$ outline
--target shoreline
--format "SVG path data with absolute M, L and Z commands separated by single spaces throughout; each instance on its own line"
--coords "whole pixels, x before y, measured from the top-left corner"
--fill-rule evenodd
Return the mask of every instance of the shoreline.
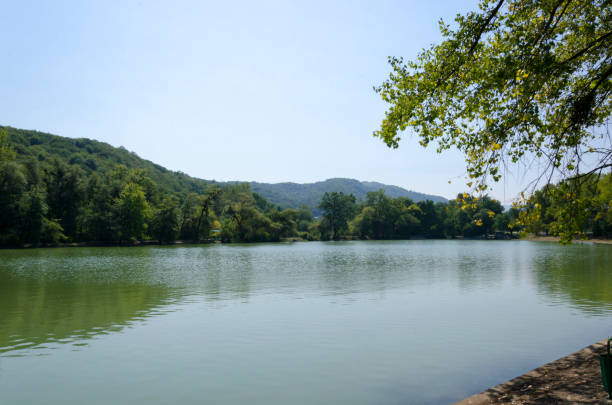
M 552 362 L 546 364 L 517 377 L 458 402 L 454 405 L 516 404 L 529 404 L 533 403 L 556 404 L 612 404 L 602 382 L 598 355 L 605 354 L 607 338 Z
M 293 237 L 285 237 L 278 241 L 262 242 L 223 242 L 218 239 L 188 240 L 183 240 L 165 241 L 161 243 L 157 240 L 112 241 L 91 241 L 73 242 L 53 244 L 42 244 L 36 245 L 28 243 L 21 245 L 8 245 L 0 246 L 0 250 L 49 248 L 94 247 L 129 247 L 152 246 L 202 245 L 207 244 L 233 244 L 282 243 L 307 242 L 315 241 L 318 242 L 327 242 L 335 240 L 327 240 L 315 239 L 311 240 L 297 236 Z M 400 241 L 423 240 L 519 240 L 515 238 L 502 239 L 502 238 L 495 239 L 484 237 L 475 237 L 465 238 L 460 236 L 453 238 L 423 238 L 397 239 L 376 239 L 362 238 L 351 236 L 347 236 L 335 241 Z
M 179 240 L 168 242 L 160 242 L 156 240 L 138 240 L 134 241 L 99 241 L 77 242 L 53 244 L 43 244 L 37 245 L 27 244 L 15 246 L 0 246 L 0 250 L 26 250 L 44 248 L 68 248 L 91 247 L 130 247 L 153 246 L 168 246 L 191 245 L 200 245 L 221 243 L 220 241 L 212 240 L 198 240 L 200 241 Z
M 228 242 L 224 242 L 214 239 L 206 240 L 178 240 L 165 242 L 161 243 L 156 240 L 116 241 L 95 241 L 32 245 L 32 244 L 0 246 L 0 250 L 51 248 L 94 247 L 130 247 L 153 246 L 169 246 L 192 245 L 223 244 L 233 244 Z M 345 237 L 338 241 L 357 241 L 361 240 L 368 241 L 435 240 L 478 240 L 482 241 L 489 240 L 504 240 L 508 241 L 515 240 L 521 240 L 535 242 L 559 243 L 560 238 L 553 236 L 538 236 L 530 235 L 523 238 L 500 239 L 495 239 L 483 237 L 474 237 L 466 238 L 462 237 L 448 238 L 421 238 L 399 239 L 362 239 L 355 237 Z M 612 245 L 612 239 L 588 239 L 586 240 L 573 240 L 571 243 Z M 305 242 L 312 241 L 297 237 L 288 237 L 277 241 L 264 243 L 284 243 Z M 259 242 L 235 242 L 238 243 L 261 243 Z M 314 241 L 323 241 L 321 240 L 311 240 Z
M 520 240 L 523 240 L 538 242 L 554 242 L 559 243 L 560 239 L 559 237 L 551 236 L 540 236 L 530 235 Z M 576 239 L 572 240 L 572 243 L 601 244 L 612 245 L 612 239 L 601 239 L 598 238 L 594 239 Z

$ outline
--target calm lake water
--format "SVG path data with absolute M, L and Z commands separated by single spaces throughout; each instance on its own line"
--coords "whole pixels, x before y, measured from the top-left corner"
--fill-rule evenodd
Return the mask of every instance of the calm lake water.
M 612 247 L 588 244 L 567 246 L 520 241 L 397 241 L 157 247 L 0 250 L 0 404 L 379 404 L 448 403 L 480 391 L 612 334 Z

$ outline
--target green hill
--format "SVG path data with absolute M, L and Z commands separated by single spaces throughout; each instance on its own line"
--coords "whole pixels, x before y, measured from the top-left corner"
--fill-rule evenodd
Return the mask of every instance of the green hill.
M 328 180 L 312 183 L 301 184 L 293 183 L 279 183 L 275 184 L 252 182 L 250 183 L 253 190 L 269 201 L 282 207 L 291 207 L 295 208 L 304 205 L 308 206 L 315 214 L 319 214 L 318 206 L 324 193 L 336 191 L 354 195 L 358 200 L 364 200 L 366 196 L 367 192 L 376 191 L 381 189 L 385 190 L 385 194 L 392 198 L 403 197 L 409 198 L 416 202 L 427 200 L 431 200 L 434 202 L 447 202 L 445 198 L 439 196 L 429 195 L 408 190 L 396 186 L 388 185 L 376 182 L 364 182 L 353 179 L 341 178 L 333 178 Z
M 96 172 L 106 173 L 119 164 L 125 165 L 129 169 L 143 169 L 147 174 L 163 192 L 186 194 L 190 192 L 203 193 L 209 181 L 191 177 L 181 172 L 174 172 L 152 162 L 141 158 L 136 154 L 121 147 L 114 147 L 106 143 L 84 138 L 68 138 L 31 130 L 16 129 L 11 127 L 0 127 L 8 132 L 8 141 L 17 153 L 17 160 L 23 162 L 33 157 L 42 162 L 57 158 L 71 165 L 77 166 L 84 171 L 86 175 Z
M 106 173 L 119 163 L 130 169 L 143 169 L 159 188 L 163 192 L 186 194 L 191 192 L 203 193 L 207 185 L 215 182 L 192 177 L 180 172 L 171 171 L 150 161 L 140 158 L 137 154 L 122 147 L 114 147 L 106 143 L 84 138 L 68 138 L 31 130 L 25 130 L 8 127 L 2 127 L 8 131 L 8 140 L 17 153 L 18 160 L 23 161 L 33 157 L 40 161 L 56 158 L 80 168 L 88 175 L 96 171 Z M 358 200 L 364 200 L 367 192 L 383 189 L 390 198 L 407 197 L 416 202 L 426 200 L 437 202 L 445 202 L 446 198 L 411 191 L 395 186 L 374 182 L 362 182 L 357 180 L 344 178 L 333 178 L 324 181 L 304 184 L 290 183 L 279 183 L 275 184 L 250 182 L 252 190 L 272 203 L 284 208 L 297 208 L 304 205 L 312 209 L 315 214 L 319 213 L 318 206 L 324 193 L 336 191 L 354 195 Z M 216 183 L 220 185 L 240 183 L 240 182 Z

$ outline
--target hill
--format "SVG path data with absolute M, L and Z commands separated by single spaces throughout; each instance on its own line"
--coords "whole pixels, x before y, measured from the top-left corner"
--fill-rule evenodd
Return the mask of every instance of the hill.
M 284 208 L 289 207 L 296 208 L 306 204 L 315 214 L 319 214 L 318 206 L 324 193 L 336 191 L 354 195 L 358 200 L 365 200 L 366 194 L 371 191 L 385 190 L 385 194 L 392 198 L 403 197 L 409 198 L 416 202 L 420 201 L 429 200 L 436 202 L 447 202 L 445 198 L 438 196 L 430 195 L 408 190 L 397 186 L 387 185 L 377 182 L 364 182 L 353 179 L 343 178 L 334 178 L 314 183 L 299 184 L 290 182 L 273 184 L 265 183 L 251 182 L 251 188 L 267 200 Z
M 124 165 L 129 169 L 142 169 L 152 179 L 162 192 L 171 193 L 188 194 L 189 192 L 202 193 L 211 182 L 189 176 L 181 172 L 174 172 L 152 162 L 141 158 L 135 153 L 129 151 L 122 147 L 114 147 L 106 143 L 84 138 L 69 138 L 31 130 L 25 130 L 8 127 L 0 127 L 7 132 L 9 144 L 17 151 L 17 160 L 23 162 L 31 158 L 36 158 L 40 163 L 56 158 L 73 166 L 78 166 L 88 176 L 95 172 L 106 173 L 119 164 Z
M 239 181 L 222 183 L 191 177 L 184 173 L 171 171 L 150 161 L 140 158 L 137 154 L 122 147 L 114 147 L 106 143 L 84 138 L 69 138 L 31 130 L 25 130 L 8 127 L 0 127 L 7 130 L 9 142 L 17 153 L 18 160 L 25 161 L 33 157 L 40 161 L 46 161 L 56 158 L 82 169 L 87 176 L 95 172 L 106 173 L 119 164 L 125 165 L 128 169 L 141 169 L 152 179 L 162 192 L 185 194 L 192 192 L 203 193 L 207 186 L 214 183 L 222 185 L 241 183 Z M 334 178 L 323 181 L 305 184 L 289 183 L 278 183 L 274 184 L 253 182 L 250 183 L 252 190 L 271 202 L 283 208 L 296 208 L 305 205 L 318 214 L 318 205 L 324 193 L 336 191 L 354 195 L 358 200 L 364 200 L 367 192 L 383 189 L 390 198 L 407 197 L 416 202 L 426 200 L 437 202 L 447 202 L 443 197 L 424 194 L 394 186 L 375 182 L 364 182 L 353 179 L 341 178 Z

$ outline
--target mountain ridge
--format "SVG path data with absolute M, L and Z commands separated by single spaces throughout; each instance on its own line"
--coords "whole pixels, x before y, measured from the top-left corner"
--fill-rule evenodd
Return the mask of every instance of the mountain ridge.
M 367 192 L 377 191 L 381 189 L 389 196 L 393 198 L 402 197 L 406 197 L 416 202 L 426 200 L 431 200 L 434 202 L 447 202 L 446 198 L 439 196 L 427 194 L 405 189 L 401 187 L 373 181 L 363 181 L 347 178 L 331 178 L 327 180 L 310 183 L 296 183 L 292 182 L 270 183 L 250 182 L 251 187 L 254 191 L 271 202 L 276 204 L 284 208 L 293 207 L 298 207 L 302 205 L 308 206 L 313 212 L 318 213 L 318 205 L 324 193 L 336 191 L 354 195 L 359 200 L 365 200 Z

